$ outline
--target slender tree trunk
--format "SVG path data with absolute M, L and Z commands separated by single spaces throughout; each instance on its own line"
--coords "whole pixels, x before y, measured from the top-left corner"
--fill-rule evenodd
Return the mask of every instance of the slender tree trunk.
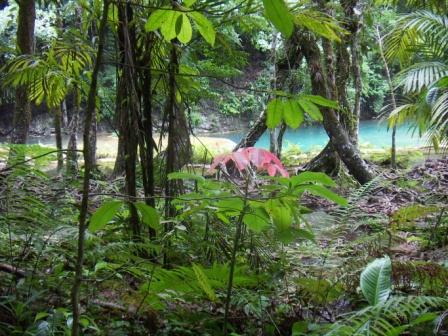
M 373 176 L 369 168 L 362 158 L 359 151 L 356 146 L 352 144 L 346 132 L 341 124 L 335 111 L 329 108 L 322 108 L 323 116 L 323 125 L 330 139 L 332 145 L 337 151 L 340 157 L 345 164 L 352 175 L 362 184 L 371 180 Z M 325 77 L 321 63 L 321 56 L 319 48 L 315 39 L 311 36 L 303 34 L 301 38 L 301 49 L 307 61 L 311 79 L 313 94 L 326 96 L 327 92 Z
M 129 209 L 129 225 L 131 229 L 134 240 L 140 240 L 141 236 L 141 229 L 138 214 L 133 202 L 137 194 L 136 187 L 136 169 L 138 142 L 138 126 L 139 112 L 140 108 L 136 86 L 137 79 L 136 75 L 135 64 L 136 37 L 135 29 L 130 24 L 133 19 L 133 13 L 132 8 L 129 2 L 122 2 L 118 4 L 118 15 L 120 23 L 119 31 L 119 35 L 121 35 L 123 44 L 121 48 L 123 55 L 124 65 L 121 70 L 121 75 L 119 81 L 119 89 L 117 101 L 120 104 L 119 109 L 122 123 L 121 134 L 124 143 L 125 163 L 125 181 L 126 193 L 129 197 L 128 201 Z
M 78 164 L 77 143 L 78 131 L 80 108 L 80 102 L 79 89 L 75 86 L 73 97 L 73 106 L 69 129 L 69 138 L 67 146 L 66 163 L 66 170 L 68 176 L 75 176 L 78 172 Z
M 355 14 L 353 8 L 351 15 L 353 28 L 351 40 L 352 68 L 353 79 L 355 91 L 354 103 L 352 115 L 353 117 L 352 127 L 349 130 L 349 136 L 351 141 L 354 145 L 358 145 L 359 129 L 359 124 L 361 109 L 362 85 L 362 69 L 361 71 L 362 58 L 360 40 L 360 35 L 362 27 L 362 10 L 361 6 L 358 6 L 360 14 Z
M 378 25 L 376 28 L 377 39 L 379 47 L 380 54 L 383 62 L 389 89 L 391 98 L 392 106 L 394 110 L 398 107 L 397 106 L 394 90 L 393 84 L 389 67 L 386 59 L 384 53 L 383 42 L 380 31 Z M 391 148 L 391 169 L 394 170 L 396 169 L 396 124 L 394 124 L 392 129 Z
M 28 54 L 32 54 L 34 49 L 34 36 L 35 14 L 35 0 L 19 0 L 17 1 L 19 8 L 17 30 L 17 52 L 22 55 Z M 29 129 L 31 121 L 31 107 L 28 95 L 28 88 L 25 86 L 20 86 L 16 88 L 15 99 L 15 106 L 13 118 L 13 129 L 10 141 L 13 144 L 27 144 Z
M 57 107 L 53 109 L 54 119 L 55 137 L 56 147 L 58 151 L 57 156 L 57 171 L 60 173 L 63 167 L 62 138 L 62 113 L 61 108 L 62 107 L 58 106 Z
M 90 177 L 93 162 L 91 160 L 90 134 L 93 117 L 95 113 L 98 77 L 103 55 L 104 48 L 109 4 L 109 0 L 104 0 L 98 39 L 99 39 L 98 46 L 97 55 L 92 73 L 88 97 L 87 104 L 84 128 L 84 144 L 83 148 L 85 165 L 83 184 L 82 197 L 80 212 L 78 234 L 78 238 L 77 257 L 75 269 L 75 276 L 71 296 L 73 316 L 71 335 L 78 336 L 80 328 L 80 310 L 79 303 L 81 286 L 83 279 L 84 245 L 85 233 L 87 226 L 87 220 L 89 193 Z

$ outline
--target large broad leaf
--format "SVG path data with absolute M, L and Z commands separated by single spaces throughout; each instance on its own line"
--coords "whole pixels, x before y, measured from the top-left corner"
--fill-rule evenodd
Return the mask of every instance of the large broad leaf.
M 286 124 L 290 127 L 294 129 L 299 127 L 302 123 L 304 119 L 303 109 L 299 106 L 297 99 L 289 99 L 284 103 L 283 110 L 283 118 Z
M 303 172 L 298 175 L 291 177 L 290 181 L 294 187 L 303 184 L 310 183 L 314 183 L 321 184 L 327 186 L 335 186 L 336 184 L 329 176 L 324 173 L 318 172 Z
M 187 15 L 185 14 L 181 14 L 178 18 L 176 24 L 176 29 L 177 37 L 179 41 L 185 44 L 189 42 L 191 40 L 192 36 L 192 27 L 189 19 Z
M 269 226 L 269 218 L 266 212 L 261 208 L 253 208 L 252 207 L 251 212 L 245 214 L 243 218 L 243 221 L 246 226 L 251 230 L 258 233 L 262 231 L 267 227 Z
M 152 13 L 149 18 L 145 25 L 145 30 L 149 32 L 150 31 L 154 31 L 161 27 L 162 23 L 167 19 L 170 12 L 169 10 L 158 9 L 153 12 Z
M 324 120 L 323 119 L 322 115 L 318 107 L 313 103 L 307 100 L 301 99 L 297 101 L 298 102 L 300 106 L 309 116 L 315 120 L 320 121 Z
M 293 31 L 294 25 L 294 19 L 284 1 L 285 0 L 263 0 L 265 11 L 266 16 L 273 24 L 279 31 L 287 37 L 290 37 Z
M 337 102 L 317 95 L 302 95 L 301 98 L 309 101 L 317 105 L 327 107 L 336 109 L 339 107 Z
M 193 11 L 188 13 L 188 14 L 195 22 L 197 26 L 199 32 L 202 36 L 209 44 L 213 46 L 215 42 L 216 33 L 214 28 L 212 24 L 205 16 L 198 12 L 194 11 Z
M 167 12 L 166 17 L 161 26 L 160 30 L 165 40 L 170 41 L 175 38 L 176 38 L 177 35 L 176 30 L 176 23 L 178 18 L 181 14 L 180 12 L 172 10 Z
M 284 104 L 283 103 L 280 99 L 273 99 L 268 103 L 267 108 L 267 119 L 266 123 L 268 128 L 272 128 L 271 129 L 276 127 L 280 124 L 282 120 Z
M 152 207 L 148 205 L 143 202 L 136 202 L 134 204 L 137 209 L 140 213 L 142 218 L 143 223 L 156 230 L 160 229 L 160 217 L 157 211 Z
M 390 294 L 391 290 L 391 261 L 389 257 L 385 255 L 385 257 L 377 259 L 372 262 L 365 268 L 361 274 L 360 282 L 360 286 L 363 293 L 370 305 L 374 305 L 385 302 L 388 298 Z
M 346 206 L 349 202 L 344 198 L 338 195 L 325 187 L 321 185 L 313 184 L 309 184 L 311 185 L 306 185 L 302 187 L 298 187 L 297 190 L 302 190 L 310 192 L 315 195 L 323 197 L 338 204 L 342 206 Z
M 94 232 L 103 228 L 107 223 L 111 221 L 123 203 L 122 201 L 110 201 L 103 203 L 103 205 L 95 211 L 90 220 L 89 231 Z

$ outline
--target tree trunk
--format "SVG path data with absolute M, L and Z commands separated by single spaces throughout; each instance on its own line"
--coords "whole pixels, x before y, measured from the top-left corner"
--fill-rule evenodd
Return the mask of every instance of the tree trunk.
M 395 110 L 397 107 L 393 83 L 388 64 L 384 54 L 383 42 L 378 25 L 376 28 L 377 39 L 379 47 L 380 54 L 382 59 L 385 71 L 391 98 L 392 108 Z M 396 169 L 396 124 L 394 124 L 392 129 L 391 148 L 391 169 L 394 170 Z
M 92 168 L 91 155 L 89 143 L 92 120 L 95 113 L 97 90 L 98 76 L 102 60 L 105 42 L 107 19 L 109 4 L 109 0 L 104 0 L 98 39 L 98 46 L 97 55 L 92 73 L 87 103 L 86 114 L 84 128 L 84 143 L 83 147 L 85 166 L 83 183 L 82 198 L 79 220 L 77 254 L 74 281 L 71 294 L 71 300 L 73 316 L 71 334 L 73 336 L 79 336 L 80 325 L 79 323 L 81 314 L 79 304 L 80 294 L 80 290 L 83 279 L 84 245 L 87 224 L 88 204 L 89 196 L 90 176 Z
M 63 167 L 62 138 L 62 113 L 61 108 L 62 107 L 58 106 L 57 107 L 53 109 L 54 119 L 55 137 L 56 147 L 58 151 L 57 154 L 57 171 L 60 173 Z
M 78 129 L 80 109 L 80 102 L 79 89 L 75 87 L 73 97 L 73 103 L 72 114 L 70 122 L 69 131 L 69 138 L 67 146 L 66 163 L 66 171 L 68 176 L 76 176 L 78 172 L 78 162 L 77 145 Z
M 234 151 L 236 151 L 241 148 L 249 147 L 253 147 L 266 130 L 267 129 L 266 122 L 267 114 L 266 110 L 264 110 L 256 121 L 249 130 L 247 134 L 243 137 L 233 150 Z
M 356 146 L 352 144 L 346 132 L 338 119 L 336 112 L 329 108 L 322 108 L 323 120 L 324 127 L 330 139 L 332 145 L 337 151 L 339 156 L 347 167 L 350 173 L 362 184 L 371 180 L 373 176 L 369 168 L 362 158 Z M 321 63 L 321 57 L 320 50 L 315 39 L 310 35 L 301 34 L 301 49 L 308 64 L 312 86 L 312 94 L 327 96 L 327 90 L 324 72 Z
M 129 197 L 129 223 L 134 240 L 140 240 L 141 236 L 141 232 L 140 223 L 137 211 L 133 203 L 137 194 L 136 187 L 136 170 L 138 139 L 137 132 L 138 128 L 139 110 L 140 110 L 136 87 L 135 57 L 134 52 L 137 49 L 136 44 L 136 36 L 135 29 L 129 25 L 133 18 L 132 6 L 128 3 L 118 3 L 118 14 L 120 25 L 119 29 L 123 39 L 123 46 L 120 48 L 123 52 L 124 66 L 122 67 L 121 76 L 119 82 L 119 94 L 123 96 L 116 100 L 121 103 L 120 109 L 120 113 L 123 123 L 122 133 L 123 137 L 125 158 L 125 178 L 126 192 Z
M 19 6 L 17 32 L 17 51 L 19 55 L 33 54 L 34 44 L 35 7 L 35 0 L 19 0 L 17 2 Z M 31 121 L 31 108 L 28 96 L 28 88 L 25 86 L 20 86 L 16 88 L 15 99 L 15 106 L 13 120 L 13 129 L 10 141 L 13 144 L 26 144 L 28 138 L 29 128 Z

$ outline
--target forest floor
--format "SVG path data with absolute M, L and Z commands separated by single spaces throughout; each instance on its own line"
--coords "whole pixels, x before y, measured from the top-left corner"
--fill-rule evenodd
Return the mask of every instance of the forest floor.
M 314 235 L 314 242 L 298 241 L 280 247 L 272 241 L 260 241 L 263 255 L 257 256 L 256 272 L 252 273 L 242 265 L 237 270 L 237 280 L 230 318 L 236 335 L 290 335 L 295 321 L 306 321 L 309 332 L 318 325 L 337 322 L 342 314 L 354 311 L 364 306 L 359 287 L 359 274 L 371 260 L 387 254 L 393 261 L 393 278 L 394 294 L 444 295 L 448 284 L 448 208 L 448 157 L 411 151 L 401 151 L 399 155 L 400 168 L 394 173 L 388 168 L 387 152 L 376 153 L 368 159 L 377 164 L 377 177 L 369 184 L 359 188 L 344 172 L 338 177 L 335 191 L 348 199 L 348 206 L 342 207 L 307 193 L 299 204 L 312 210 L 305 217 Z M 211 299 L 201 291 L 190 265 L 204 260 L 199 251 L 208 251 L 207 260 L 226 260 L 218 246 L 232 240 L 232 235 L 217 226 L 216 247 L 194 245 L 201 241 L 182 233 L 186 230 L 179 225 L 174 250 L 175 269 L 165 271 L 134 252 L 138 244 L 129 242 L 119 231 L 125 220 L 120 216 L 109 229 L 98 235 L 88 234 L 86 269 L 85 277 L 88 284 L 83 293 L 83 311 L 90 334 L 95 334 L 95 328 L 101 329 L 104 335 L 112 335 L 112 330 L 122 330 L 116 335 L 139 334 L 158 328 L 158 335 L 219 335 L 213 331 L 221 326 L 224 290 L 214 276 L 223 277 L 222 272 L 214 263 L 202 270 L 212 280 L 216 298 Z M 21 271 L 11 274 L 4 266 L 0 274 L 0 303 L 0 325 L 12 330 L 35 328 L 56 315 L 63 320 L 69 317 L 69 294 L 74 264 L 76 228 L 80 196 L 79 181 L 69 181 L 47 169 L 53 165 L 51 159 L 37 163 L 35 171 L 17 170 L 8 184 L 0 181 L 1 222 L 5 223 L 0 230 L 0 265 L 12 265 Z M 91 213 L 100 206 L 104 195 L 118 194 L 123 187 L 123 179 L 110 180 L 100 173 L 92 182 Z M 158 281 L 152 286 L 159 300 L 145 303 L 144 287 L 156 273 Z M 191 292 L 191 288 L 198 289 L 200 294 Z M 246 260 L 243 252 L 239 261 Z M 252 275 L 246 280 L 244 272 Z

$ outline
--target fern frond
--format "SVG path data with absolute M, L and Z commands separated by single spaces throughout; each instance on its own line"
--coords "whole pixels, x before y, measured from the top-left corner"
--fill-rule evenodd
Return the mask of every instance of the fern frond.
M 403 332 L 412 328 L 419 322 L 417 319 L 418 315 L 428 311 L 437 313 L 441 313 L 448 308 L 448 299 L 440 297 L 422 296 L 409 296 L 405 297 L 392 297 L 384 303 L 367 307 L 353 314 L 347 315 L 339 322 L 333 324 L 325 335 L 330 336 L 336 335 L 341 336 L 365 335 L 378 336 L 397 334 L 397 331 Z

